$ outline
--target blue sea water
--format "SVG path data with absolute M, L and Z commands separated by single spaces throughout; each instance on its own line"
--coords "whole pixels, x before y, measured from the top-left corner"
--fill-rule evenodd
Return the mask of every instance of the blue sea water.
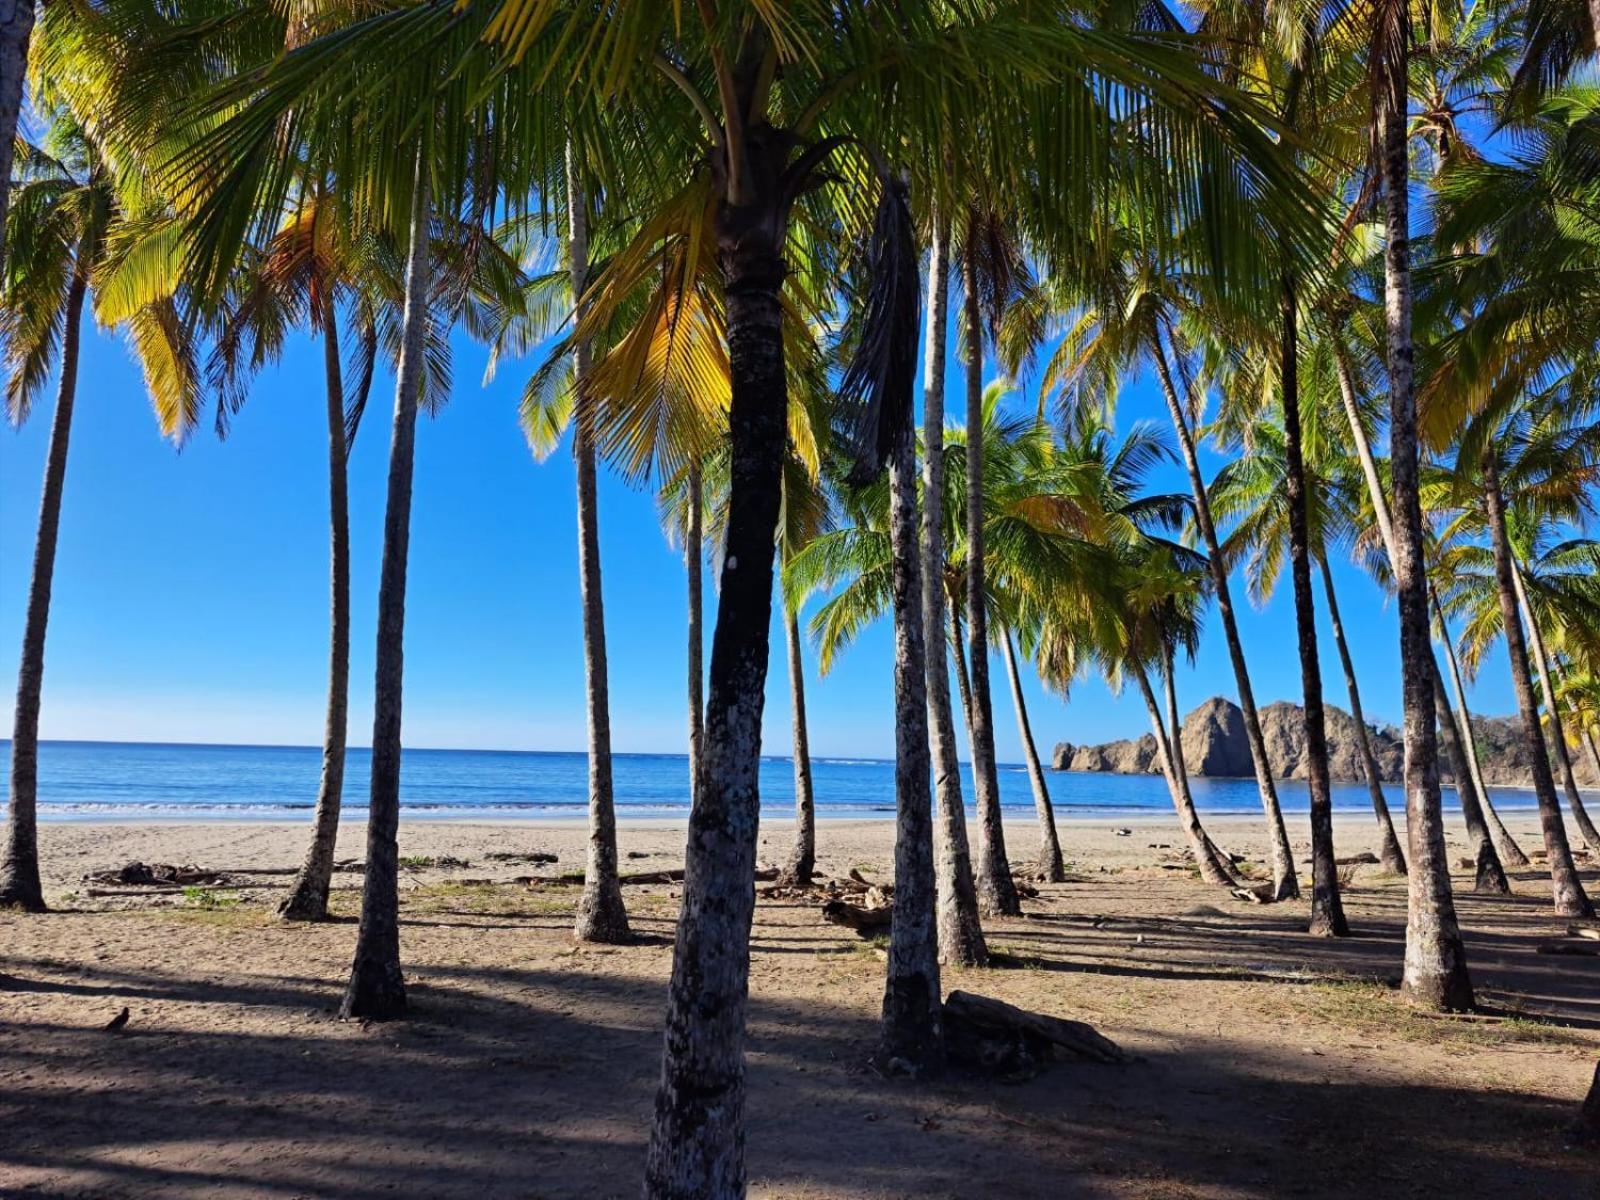
M 309 820 L 319 783 L 321 756 L 319 748 L 262 746 L 51 741 L 40 744 L 38 810 L 42 820 Z M 402 807 L 407 819 L 583 817 L 587 803 L 587 761 L 583 753 L 406 749 L 402 769 Z M 1055 807 L 1064 814 L 1171 813 L 1171 802 L 1161 777 L 1050 771 L 1046 777 Z M 893 763 L 885 759 L 813 758 L 814 787 L 819 818 L 880 817 L 894 810 Z M 625 818 L 686 816 L 688 808 L 688 766 L 684 755 L 619 754 L 613 760 L 618 815 Z M 1197 806 L 1206 812 L 1260 814 L 1259 800 L 1253 780 L 1192 779 Z M 760 781 L 763 812 L 774 816 L 792 812 L 794 797 L 792 760 L 763 758 Z M 369 787 L 370 753 L 364 749 L 349 751 L 343 800 L 352 816 L 362 816 Z M 1033 798 L 1025 768 L 1011 763 L 1000 767 L 1001 800 L 1006 809 L 1032 810 Z M 1364 785 L 1334 784 L 1335 809 L 1371 810 Z M 1286 811 L 1306 811 L 1307 795 L 1304 783 L 1284 781 L 1279 794 Z M 1532 808 L 1532 793 L 1519 789 L 1491 789 L 1498 808 Z M 10 742 L 0 742 L 0 776 L 9 778 Z M 1385 788 L 1397 816 L 1404 804 L 1399 787 Z M 965 766 L 968 805 L 973 796 L 970 772 Z M 1455 795 L 1446 789 L 1445 805 L 1453 808 Z

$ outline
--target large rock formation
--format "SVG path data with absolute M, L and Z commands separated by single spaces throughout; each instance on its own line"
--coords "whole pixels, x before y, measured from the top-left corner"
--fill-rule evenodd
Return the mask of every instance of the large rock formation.
M 1188 714 L 1182 724 L 1181 743 L 1185 766 L 1192 775 L 1218 777 L 1248 777 L 1254 774 L 1240 708 L 1221 697 L 1212 697 Z M 1489 784 L 1525 786 L 1531 783 L 1529 754 L 1519 718 L 1474 718 L 1473 724 L 1485 778 Z M 1136 740 L 1122 740 L 1094 746 L 1077 746 L 1063 742 L 1056 745 L 1052 763 L 1057 770 L 1096 771 L 1129 774 L 1159 772 L 1153 735 L 1147 734 Z M 1300 705 L 1278 701 L 1259 710 L 1263 739 L 1275 778 L 1304 779 L 1309 773 L 1303 711 Z M 1338 781 L 1362 782 L 1365 778 L 1355 720 L 1345 711 L 1329 704 L 1325 709 L 1331 777 Z M 1399 783 L 1403 777 L 1403 750 L 1399 730 L 1369 726 L 1369 738 L 1384 782 Z M 1584 751 L 1573 753 L 1573 766 L 1580 786 L 1595 787 L 1600 779 Z M 1442 776 L 1449 780 L 1449 770 L 1441 761 Z

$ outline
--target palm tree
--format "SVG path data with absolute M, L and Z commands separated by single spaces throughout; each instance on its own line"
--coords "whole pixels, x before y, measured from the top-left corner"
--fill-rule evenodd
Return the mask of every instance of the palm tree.
M 1057 883 L 1065 881 L 1065 868 L 1051 800 L 1042 765 L 1028 717 L 1011 631 L 1002 625 L 999 632 L 1026 765 L 1029 775 L 1040 826 L 1040 846 L 1037 871 L 1040 878 L 1047 882 Z
M 18 179 L 5 233 L 10 250 L 0 282 L 0 338 L 8 368 L 5 405 L 10 422 L 22 424 L 53 370 L 57 373 L 57 400 L 49 439 L 19 668 L 11 751 L 11 775 L 4 848 L 0 853 L 0 906 L 44 912 L 37 843 L 37 762 L 45 647 L 69 445 L 76 399 L 83 310 L 92 289 L 98 317 L 108 326 L 125 325 L 144 372 L 162 431 L 177 434 L 193 425 L 201 390 L 192 346 L 178 316 L 174 277 L 150 266 L 168 260 L 161 252 L 168 230 L 160 213 L 130 215 L 123 207 L 107 164 L 72 112 L 54 108 L 44 144 L 19 143 Z

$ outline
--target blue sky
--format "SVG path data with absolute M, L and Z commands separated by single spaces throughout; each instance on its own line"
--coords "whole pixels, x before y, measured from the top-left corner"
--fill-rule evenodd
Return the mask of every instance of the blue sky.
M 158 438 L 137 367 L 118 337 L 93 332 L 85 339 L 49 634 L 42 728 L 44 738 L 318 744 L 321 735 L 327 644 L 326 457 L 319 345 L 297 339 L 280 365 L 262 376 L 224 443 L 206 427 L 180 452 Z M 566 452 L 535 465 L 516 425 L 516 400 L 527 366 L 503 366 L 493 385 L 479 387 L 484 352 L 461 339 L 454 398 L 440 416 L 419 422 L 406 649 L 405 740 L 411 746 L 566 750 L 585 745 L 573 469 Z M 603 478 L 601 507 L 614 743 L 618 751 L 677 752 L 684 741 L 685 587 L 681 557 L 663 539 L 652 495 Z M 380 377 L 351 464 L 353 575 L 352 745 L 369 743 L 375 611 L 392 383 Z M 21 431 L 0 433 L 0 662 L 8 730 L 53 390 Z M 892 755 L 891 641 L 886 625 L 865 635 L 823 680 L 808 666 L 812 751 L 820 755 Z M 1335 570 L 1369 720 L 1398 721 L 1400 704 L 1394 610 L 1365 576 L 1342 562 Z M 1138 735 L 1148 728 L 1141 702 L 1086 680 L 1065 704 L 1030 681 L 1027 696 L 1040 746 Z M 1301 688 L 1288 581 L 1263 612 L 1250 608 L 1236 583 L 1236 602 L 1258 700 L 1297 699 Z M 1236 693 L 1214 615 L 1196 665 L 1180 669 L 1180 701 L 1185 711 L 1210 695 Z M 789 752 L 789 702 L 780 637 L 775 629 L 764 750 Z M 1479 712 L 1506 713 L 1515 705 L 1502 656 L 1488 658 L 1473 695 Z M 1014 762 L 1022 752 L 1000 668 L 995 668 L 999 753 Z M 1149 381 L 1139 380 L 1123 397 L 1117 420 L 1166 419 Z M 1345 707 L 1342 677 L 1325 623 L 1321 656 L 1328 700 Z M 1154 485 L 1181 491 L 1184 477 L 1172 466 Z

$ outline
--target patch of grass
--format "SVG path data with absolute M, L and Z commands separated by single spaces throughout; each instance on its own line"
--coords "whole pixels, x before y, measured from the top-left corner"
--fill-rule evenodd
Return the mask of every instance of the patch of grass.
M 1003 969 L 1021 969 L 1037 971 L 1044 969 L 1044 961 L 1041 955 L 1032 953 L 1021 947 L 1001 942 L 990 942 L 989 947 L 990 968 Z
M 220 890 L 202 886 L 186 886 L 183 891 L 185 903 L 196 908 L 204 910 L 221 910 L 235 908 L 240 902 L 237 892 L 229 890 Z
M 1305 1003 L 1320 1019 L 1378 1037 L 1391 1036 L 1410 1043 L 1431 1045 L 1468 1052 L 1475 1049 L 1534 1044 L 1591 1048 L 1591 1040 L 1540 1015 L 1515 1011 L 1515 1001 L 1511 1001 L 1511 1011 L 1501 1010 L 1477 1018 L 1423 1015 L 1407 1006 L 1396 991 L 1384 983 L 1370 979 L 1354 978 L 1313 984 L 1303 989 Z

